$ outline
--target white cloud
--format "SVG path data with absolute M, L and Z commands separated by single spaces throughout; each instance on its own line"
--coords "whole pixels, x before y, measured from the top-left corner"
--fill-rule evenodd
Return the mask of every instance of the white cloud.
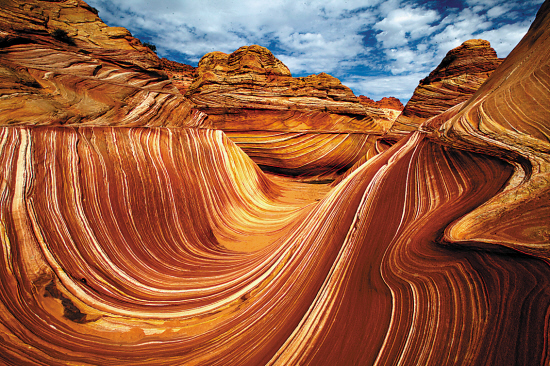
M 524 23 L 514 24 L 508 24 L 496 29 L 486 31 L 477 35 L 477 37 L 488 40 L 499 56 L 500 57 L 507 56 L 523 37 L 526 33 L 530 25 L 529 21 Z
M 414 4 L 415 0 L 356 0 L 352 1 L 332 0 L 272 0 L 266 1 L 248 0 L 100 0 L 86 0 L 89 4 L 97 8 L 107 24 L 123 26 L 140 35 L 143 40 L 154 42 L 161 56 L 180 51 L 189 62 L 197 62 L 205 54 L 213 51 L 232 52 L 243 45 L 259 44 L 270 48 L 278 58 L 286 64 L 294 75 L 326 72 L 338 77 L 357 93 L 375 98 L 394 96 L 407 100 L 420 80 L 436 67 L 449 50 L 472 38 L 488 39 L 501 57 L 506 56 L 526 32 L 531 19 L 524 21 L 526 4 L 540 4 L 544 0 L 463 0 L 469 7 L 461 11 L 436 9 L 433 1 L 423 5 Z M 369 70 L 384 71 L 391 76 L 372 77 L 350 76 L 350 70 L 362 68 Z M 366 33 L 375 44 L 365 45 L 363 38 Z M 506 24 L 517 18 L 520 23 Z
M 435 26 L 430 25 L 441 18 L 435 10 L 428 10 L 421 8 L 414 8 L 410 6 L 405 7 L 396 9 L 389 11 L 386 17 L 374 25 L 374 28 L 381 31 L 376 37 L 378 41 L 383 43 L 384 47 L 394 47 L 406 45 L 409 42 L 430 35 L 436 30 Z
M 406 102 L 411 96 L 413 91 L 418 85 L 420 80 L 426 76 L 426 74 L 421 72 L 404 75 L 390 76 L 356 77 L 344 78 L 341 80 L 343 84 L 349 87 L 354 91 L 356 95 L 365 95 L 373 99 L 378 100 L 384 97 L 392 96 L 402 100 L 402 102 Z
M 490 18 L 496 18 L 504 14 L 510 10 L 512 8 L 509 6 L 504 6 L 501 5 L 490 8 L 487 12 L 487 16 Z

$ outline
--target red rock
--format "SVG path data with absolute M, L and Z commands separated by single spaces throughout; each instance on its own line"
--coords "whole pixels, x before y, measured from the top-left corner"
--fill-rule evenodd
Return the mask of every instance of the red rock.
M 256 45 L 241 48 L 229 55 L 220 52 L 216 52 L 205 55 L 200 62 L 197 71 L 197 77 L 185 95 L 195 103 L 195 107 L 208 115 L 207 125 L 223 130 L 260 165 L 268 170 L 296 176 L 324 179 L 334 178 L 341 174 L 371 148 L 375 141 L 374 136 L 378 136 L 388 129 L 396 115 L 396 111 L 375 106 L 363 106 L 351 90 L 335 78 L 325 73 L 296 78 L 292 77 L 288 68 L 267 49 Z M 281 145 L 280 140 L 281 134 L 300 137 L 291 139 Z M 246 131 L 246 143 L 236 136 L 243 135 L 236 132 Z M 258 139 L 256 143 L 252 142 L 253 134 Z
M 502 59 L 497 58 L 496 52 L 491 47 L 489 41 L 474 39 L 465 42 L 460 46 L 448 52 L 438 67 L 431 72 L 429 76 L 420 81 L 411 98 L 390 130 L 390 134 L 404 134 L 417 130 L 421 123 L 431 117 L 435 116 L 456 105 L 469 99 L 501 63 Z
M 175 85 L 160 68 L 162 64 L 156 55 L 134 38 L 124 29 L 108 27 L 98 18 L 97 12 L 81 1 L 46 2 L 42 1 L 8 1 L 0 10 L 0 43 L 3 47 L 0 77 L 0 111 L 0 125 L 74 125 L 167 126 L 200 126 L 206 116 L 192 109 Z M 57 29 L 65 30 L 67 39 L 52 36 Z
M 226 130 L 270 130 L 289 131 L 288 124 L 295 126 L 291 131 L 325 131 L 376 133 L 380 134 L 383 130 L 377 122 L 378 117 L 370 115 L 350 89 L 341 84 L 339 80 L 325 73 L 297 78 L 292 77 L 288 68 L 264 47 L 255 45 L 241 48 L 229 55 L 220 52 L 216 52 L 205 55 L 198 64 L 197 77 L 185 95 L 196 104 L 197 108 L 209 115 L 209 120 L 214 127 Z M 252 119 L 247 116 L 250 110 L 254 115 Z M 312 112 L 316 117 L 310 119 Z
M 451 242 L 495 248 L 507 247 L 549 260 L 550 256 L 550 171 L 549 137 L 550 133 L 550 90 L 548 86 L 550 62 L 550 2 L 546 1 L 542 6 L 530 30 L 502 64 L 480 88 L 477 93 L 447 120 L 427 121 L 425 129 L 432 130 L 438 138 L 455 147 L 478 151 L 503 158 L 516 168 L 513 176 L 501 193 L 454 224 L 446 232 L 446 239 Z
M 184 95 L 187 91 L 189 87 L 192 83 L 195 76 L 196 68 L 192 66 L 180 63 L 166 59 L 167 58 L 162 58 L 160 68 L 165 71 L 172 82 L 173 85 Z
M 380 100 L 376 102 L 365 96 L 361 95 L 358 97 L 360 101 L 364 106 L 373 106 L 386 109 L 391 109 L 399 111 L 402 111 L 404 108 L 400 100 L 394 97 L 384 97 Z
M 390 146 L 373 133 L 364 160 L 331 188 L 278 177 L 271 179 L 222 131 L 191 125 L 187 116 L 175 120 L 168 99 L 181 102 L 182 96 L 166 77 L 131 62 L 121 63 L 120 53 L 98 50 L 85 55 L 47 39 L 25 34 L 34 44 L 10 37 L 0 56 L 0 100 L 19 105 L 16 112 L 2 108 L 19 126 L 0 126 L 0 363 L 10 365 L 114 364 L 119 365 L 383 365 L 506 364 L 539 365 L 548 364 L 548 315 L 550 311 L 550 269 L 548 251 L 550 79 L 550 1 L 546 1 L 525 38 L 471 99 L 425 121 L 418 130 Z M 332 161 L 334 170 L 354 152 L 365 134 L 318 132 L 230 131 L 241 145 L 249 144 L 249 154 L 294 169 L 314 170 L 323 161 Z M 55 126 L 35 126 L 48 121 L 32 108 L 57 106 Z M 101 103 L 115 110 L 91 117 Z M 331 139 L 337 140 L 343 149 L 331 149 Z M 86 127 L 66 116 L 79 115 Z M 143 105 L 135 104 L 138 96 L 147 96 Z M 42 2 L 53 9 L 60 3 Z M 285 70 L 272 63 L 276 73 Z M 36 25 L 30 16 L 29 30 Z M 264 141 L 269 148 L 256 148 Z

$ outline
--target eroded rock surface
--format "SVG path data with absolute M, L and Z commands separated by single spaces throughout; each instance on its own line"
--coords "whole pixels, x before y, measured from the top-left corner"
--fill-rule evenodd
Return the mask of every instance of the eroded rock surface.
M 13 42 L 1 48 L 2 100 L 23 101 L 14 110 L 0 106 L 18 124 L 0 128 L 0 363 L 8 365 L 301 365 L 543 365 L 548 364 L 548 315 L 550 311 L 550 271 L 548 247 L 550 81 L 550 1 L 545 2 L 525 38 L 472 98 L 424 122 L 419 129 L 391 145 L 378 138 L 353 133 L 268 131 L 228 131 L 208 128 L 202 112 L 183 114 L 177 120 L 169 114 L 157 113 L 169 104 L 154 104 L 162 94 L 180 98 L 182 94 L 156 71 L 108 58 L 101 48 L 82 59 L 78 50 L 49 41 Z M 332 159 L 331 169 L 342 169 L 340 151 L 357 151 L 344 146 L 368 146 L 363 159 L 331 186 L 266 175 L 238 145 L 250 144 L 249 152 L 272 163 L 275 155 L 282 167 L 297 163 L 314 170 Z M 49 120 L 32 110 L 46 101 L 69 113 Z M 123 108 L 143 92 L 153 99 L 131 114 Z M 101 102 L 113 106 L 101 117 L 90 117 Z M 261 138 L 277 153 L 265 156 Z M 76 2 L 40 2 L 53 8 Z M 313 151 L 331 159 L 307 159 Z M 284 68 L 274 62 L 273 71 L 285 74 Z M 295 151 L 290 159 L 278 151 Z M 83 116 L 79 125 L 72 115 Z
M 225 131 L 245 152 L 266 169 L 307 179 L 334 179 L 353 164 L 370 149 L 376 140 L 375 136 L 380 136 L 387 130 L 395 118 L 396 111 L 374 105 L 364 106 L 348 87 L 342 85 L 339 80 L 325 73 L 296 78 L 292 77 L 289 69 L 268 50 L 260 46 L 254 45 L 241 48 L 229 55 L 221 52 L 209 53 L 202 58 L 196 71 L 197 76 L 186 94 L 196 108 L 208 115 L 208 125 Z
M 469 99 L 487 79 L 503 60 L 498 58 L 496 53 L 487 40 L 473 39 L 465 42 L 460 46 L 448 52 L 440 64 L 426 78 L 422 79 L 401 114 L 397 119 L 391 129 L 391 133 L 398 134 L 405 134 L 417 130 L 421 123 L 429 118 L 437 115 L 456 105 Z

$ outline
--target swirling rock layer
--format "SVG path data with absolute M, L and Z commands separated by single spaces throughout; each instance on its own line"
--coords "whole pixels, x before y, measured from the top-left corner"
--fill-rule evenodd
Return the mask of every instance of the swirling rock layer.
M 86 54 L 48 42 L 6 44 L 2 50 L 2 102 L 4 125 L 13 119 L 15 125 L 0 128 L 0 363 L 8 365 L 255 365 L 549 365 L 550 271 L 548 252 L 548 157 L 550 106 L 550 1 L 545 2 L 527 36 L 470 100 L 426 121 L 419 130 L 391 145 L 367 134 L 322 131 L 230 131 L 231 139 L 221 130 L 207 129 L 202 112 L 183 113 L 176 119 L 168 113 L 170 104 L 157 99 L 164 95 L 182 98 L 174 85 L 159 79 L 158 72 L 108 58 L 104 51 Z M 232 139 L 258 160 L 295 170 L 318 171 L 322 161 L 334 161 L 327 171 L 342 169 L 356 159 L 354 151 L 364 151 L 364 158 L 330 186 L 267 176 Z M 67 115 L 48 119 L 33 109 L 52 104 Z M 275 73 L 285 77 L 285 69 L 269 56 L 264 60 Z M 134 112 L 128 108 L 145 93 L 152 99 Z M 100 102 L 111 106 L 101 117 L 93 112 Z M 318 160 L 304 157 L 311 151 L 318 151 Z
M 115 37 L 111 34 L 116 31 L 102 23 L 92 8 L 80 1 L 65 1 L 50 3 L 42 1 L 26 2 L 6 1 L 0 9 L 0 110 L 0 125 L 96 125 L 141 126 L 200 126 L 206 116 L 192 109 L 191 103 L 185 100 L 177 87 L 160 68 L 169 68 L 161 63 L 158 57 L 125 30 L 117 30 L 122 35 Z M 66 30 L 66 38 L 54 36 L 55 30 Z
M 1 132 L 2 182 L 1 220 L 2 289 L 1 294 L 2 358 L 6 363 L 82 364 L 285 364 L 389 364 L 400 358 L 405 364 L 447 364 L 453 359 L 467 360 L 469 364 L 500 364 L 508 360 L 544 362 L 545 322 L 550 303 L 549 265 L 533 259 L 443 248 L 433 243 L 441 228 L 496 194 L 514 170 L 500 160 L 443 147 L 416 135 L 363 165 L 315 205 L 297 206 L 276 198 L 285 188 L 275 186 L 220 132 L 203 130 L 92 128 L 4 128 Z M 269 240 L 252 252 L 242 250 L 255 231 Z M 238 251 L 230 250 L 226 243 L 244 242 Z M 522 317 L 514 316 L 522 306 Z
M 421 123 L 432 117 L 437 115 L 456 105 L 469 99 L 487 79 L 503 60 L 498 58 L 496 53 L 487 40 L 473 39 L 465 42 L 460 46 L 448 52 L 440 64 L 427 77 L 420 81 L 411 98 L 391 128 L 391 134 L 404 134 L 417 130 Z
M 235 143 L 264 170 L 291 176 L 298 176 L 308 180 L 327 180 L 335 179 L 343 174 L 361 158 L 367 155 L 373 148 L 378 138 L 374 135 L 363 134 L 325 133 L 299 133 L 259 131 L 226 131 L 226 135 Z
M 479 151 L 502 157 L 515 166 L 515 173 L 504 191 L 486 204 L 471 213 L 447 230 L 446 239 L 453 242 L 486 247 L 505 246 L 548 259 L 550 255 L 550 126 L 550 62 L 547 56 L 550 52 L 550 3 L 545 1 L 528 33 L 472 99 L 443 119 L 437 117 L 426 122 L 423 129 L 433 131 L 438 138 L 453 146 Z

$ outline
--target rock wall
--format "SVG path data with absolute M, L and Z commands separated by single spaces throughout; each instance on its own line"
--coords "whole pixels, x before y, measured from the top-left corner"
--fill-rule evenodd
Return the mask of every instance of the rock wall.
M 102 50 L 87 54 L 44 38 L 12 38 L 0 48 L 1 94 L 3 116 L 0 139 L 0 363 L 8 365 L 396 365 L 548 365 L 548 315 L 550 311 L 549 219 L 550 23 L 550 1 L 545 1 L 526 37 L 469 100 L 423 122 L 418 129 L 391 145 L 377 136 L 335 132 L 318 132 L 230 131 L 231 139 L 222 131 L 206 127 L 203 111 L 175 119 L 168 104 L 155 105 L 162 94 L 182 98 L 176 87 L 154 71 L 107 56 Z M 329 169 L 340 169 L 339 151 L 353 152 L 361 144 L 366 157 L 331 186 L 266 175 L 232 140 L 250 145 L 249 154 L 293 168 L 333 161 Z M 54 119 L 32 111 L 47 102 L 66 115 Z M 153 98 L 130 114 L 123 106 L 144 93 Z M 286 78 L 285 69 L 267 57 L 277 77 Z M 100 103 L 112 105 L 104 114 L 91 117 Z M 52 8 L 75 2 L 40 2 Z M 274 153 L 256 147 L 263 139 Z M 295 152 L 287 162 L 284 151 Z M 192 115 L 201 117 L 194 125 Z

